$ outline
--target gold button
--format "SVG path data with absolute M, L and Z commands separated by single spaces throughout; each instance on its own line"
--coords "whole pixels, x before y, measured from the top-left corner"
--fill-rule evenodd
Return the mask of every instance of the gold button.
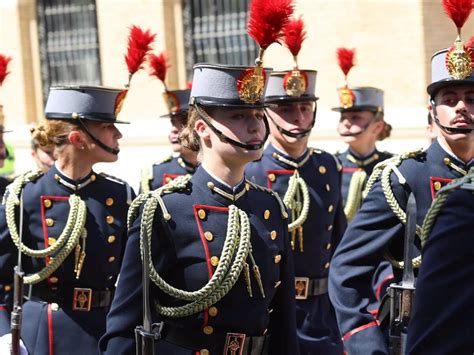
M 332 247 L 331 243 L 327 243 L 325 247 L 327 251 L 328 250 L 331 249 L 331 245 Z
M 201 349 L 199 353 L 201 355 L 210 355 L 210 353 L 208 349 Z
M 216 256 L 212 256 L 210 260 L 212 266 L 215 266 L 213 267 L 217 266 L 219 262 L 219 258 Z
M 218 312 L 218 309 L 217 308 L 213 306 L 214 307 L 210 307 L 208 310 L 208 314 L 212 317 L 213 317 L 217 316 Z
M 91 175 L 90 179 L 93 183 L 96 179 L 96 175 L 94 173 L 93 175 Z
M 281 260 L 281 255 L 279 254 L 274 257 L 274 261 L 275 263 L 279 263 Z
M 5 285 L 4 288 L 5 291 L 8 292 L 12 290 L 12 286 L 10 285 Z
M 170 178 L 169 176 L 165 178 L 165 183 L 169 183 L 171 180 L 171 176 Z
M 245 186 L 246 191 L 249 191 L 250 189 L 250 184 L 248 183 L 246 183 Z
M 205 239 L 208 241 L 213 241 L 214 237 L 212 233 L 210 231 L 206 231 L 204 234 Z
M 328 226 L 327 230 L 330 231 L 333 229 L 333 225 L 332 224 Z
M 56 243 L 56 239 L 54 238 L 48 238 L 48 245 L 50 246 Z
M 277 179 L 276 178 L 275 174 L 271 173 L 269 174 L 268 175 L 268 179 L 272 182 L 273 182 Z
M 114 221 L 114 217 L 110 215 L 108 216 L 106 216 L 106 223 L 108 224 L 112 224 Z
M 108 236 L 107 241 L 109 243 L 114 243 L 116 239 L 117 238 L 113 235 L 109 235 L 111 236 Z
M 55 174 L 54 177 L 54 178 L 56 181 L 60 181 L 61 177 L 60 179 L 59 175 Z
M 434 184 L 434 188 L 437 192 L 441 187 L 441 183 L 439 181 L 435 181 Z
M 46 220 L 45 221 L 47 226 L 50 227 L 54 226 L 55 223 L 53 219 L 51 218 L 46 218 Z
M 212 182 L 208 182 L 207 184 L 208 188 L 212 190 L 213 188 L 214 190 L 215 184 Z
M 277 233 L 274 229 L 272 232 L 271 230 L 270 236 L 271 240 L 275 240 L 277 237 Z
M 328 263 L 327 261 L 324 266 L 325 269 L 328 269 L 330 265 L 329 261 Z
M 282 214 L 282 219 L 284 219 L 284 220 L 288 218 L 288 214 L 285 210 Z
M 328 212 L 332 212 L 334 208 L 335 207 L 331 204 L 330 206 L 329 204 L 328 211 Z
M 263 216 L 265 220 L 268 220 L 270 217 L 270 212 L 269 210 L 265 210 L 264 213 L 264 214 Z
M 108 262 L 111 263 L 115 261 L 115 257 L 114 256 L 110 256 L 108 259 Z
M 53 276 L 54 277 L 51 277 L 48 279 L 50 283 L 54 284 L 58 283 L 59 279 L 58 278 Z
M 198 216 L 202 221 L 205 217 L 206 219 L 206 214 L 205 210 L 201 209 L 199 209 L 198 212 Z
M 325 174 L 326 172 L 326 168 L 324 166 L 320 166 L 319 168 L 319 172 L 322 174 Z
M 56 312 L 57 311 L 59 310 L 59 305 L 56 303 L 52 303 L 51 306 L 51 310 Z
M 213 334 L 213 327 L 211 326 L 205 326 L 203 329 L 204 334 L 209 335 Z
M 275 151 L 273 154 L 272 152 L 272 157 L 275 158 L 279 157 L 278 156 L 278 155 Z
M 450 158 L 446 157 L 443 159 L 444 164 L 446 165 L 450 165 L 451 161 Z
M 105 200 L 105 204 L 108 206 L 112 206 L 114 203 L 114 199 L 110 197 Z
M 50 208 L 52 205 L 52 201 L 49 199 L 45 199 L 43 202 L 43 203 L 46 208 Z
M 276 283 L 275 281 L 274 288 L 278 288 L 281 284 L 281 281 L 277 281 Z
M 373 158 L 375 159 L 373 160 L 378 160 L 379 159 L 379 155 L 377 154 L 378 153 L 374 154 Z
M 329 193 L 330 189 L 330 185 L 328 184 L 325 185 L 326 191 L 328 191 Z

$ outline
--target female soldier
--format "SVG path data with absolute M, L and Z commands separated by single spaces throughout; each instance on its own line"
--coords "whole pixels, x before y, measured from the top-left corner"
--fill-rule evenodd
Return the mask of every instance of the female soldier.
M 57 160 L 48 172 L 30 172 L 20 176 L 13 182 L 6 195 L 6 202 L 0 210 L 0 335 L 4 335 L 2 343 L 8 346 L 10 335 L 9 317 L 12 306 L 12 283 L 13 269 L 21 252 L 21 266 L 25 273 L 25 288 L 26 300 L 23 306 L 23 326 L 21 330 L 21 338 L 29 354 L 92 354 L 96 352 L 99 338 L 105 331 L 105 320 L 113 295 L 126 238 L 126 216 L 129 204 L 134 197 L 131 188 L 124 182 L 104 174 L 97 174 L 91 169 L 96 162 L 116 162 L 119 151 L 118 141 L 122 136 L 116 127 L 116 108 L 122 97 L 119 90 L 96 87 L 62 87 L 51 89 L 46 108 L 46 121 L 35 128 L 31 134 L 41 147 L 53 146 Z
M 192 178 L 179 178 L 147 195 L 143 195 L 132 205 L 131 216 L 135 215 L 136 207 L 143 202 L 143 206 L 130 231 L 117 292 L 107 322 L 107 332 L 101 341 L 101 349 L 109 354 L 134 352 L 134 329 L 144 315 L 145 331 L 150 317 L 161 324 L 161 334 L 155 334 L 157 353 L 166 354 L 292 354 L 296 354 L 294 301 L 292 260 L 287 231 L 287 213 L 277 195 L 246 180 L 244 174 L 245 164 L 261 156 L 263 145 L 269 133 L 261 101 L 265 83 L 266 69 L 201 64 L 195 66 L 188 125 L 182 134 L 183 144 L 195 150 L 199 150 L 203 160 Z M 140 306 L 143 294 L 140 249 L 152 281 L 149 293 L 145 293 L 144 308 Z M 153 316 L 146 310 L 152 304 Z M 148 279 L 144 279 L 145 290 Z M 146 252 L 149 247 L 151 255 Z

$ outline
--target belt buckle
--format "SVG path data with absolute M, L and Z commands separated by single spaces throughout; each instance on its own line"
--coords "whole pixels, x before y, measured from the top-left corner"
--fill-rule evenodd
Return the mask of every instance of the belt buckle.
M 226 341 L 223 354 L 226 355 L 242 355 L 244 348 L 245 341 L 246 335 L 241 333 L 227 333 L 226 337 Z
M 73 299 L 72 310 L 75 311 L 86 311 L 86 312 L 90 311 L 91 307 L 92 295 L 92 289 L 88 288 L 74 288 Z
M 295 277 L 295 298 L 298 300 L 306 300 L 308 296 L 309 282 L 309 278 L 307 277 Z

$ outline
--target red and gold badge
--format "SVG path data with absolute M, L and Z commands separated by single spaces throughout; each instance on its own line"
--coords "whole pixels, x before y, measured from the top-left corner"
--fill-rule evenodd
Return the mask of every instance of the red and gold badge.
M 241 100 L 248 104 L 253 104 L 261 100 L 264 94 L 264 91 L 266 79 L 266 74 L 261 66 L 256 66 L 256 67 L 245 70 L 241 75 L 237 83 L 237 91 Z
M 167 105 L 168 109 L 170 113 L 176 112 L 179 110 L 180 106 L 180 102 L 178 96 L 172 92 L 166 91 L 163 94 L 164 99 Z
M 344 108 L 345 109 L 351 108 L 354 104 L 356 98 L 352 90 L 347 87 L 346 87 L 338 89 L 338 91 L 340 102 L 340 106 Z
M 115 100 L 114 111 L 116 118 L 121 111 L 123 106 L 123 102 L 127 95 L 128 91 L 128 89 L 123 89 L 125 90 L 120 91 Z
M 473 63 L 471 50 L 463 45 L 462 42 L 457 42 L 456 40 L 455 46 L 450 48 L 446 56 L 446 67 L 452 79 L 457 80 L 463 80 L 471 75 L 472 71 L 472 67 Z
M 296 69 L 288 72 L 283 79 L 283 86 L 285 90 L 287 95 L 294 97 L 299 97 L 305 93 L 307 86 L 308 82 L 307 75 L 304 71 L 301 71 Z

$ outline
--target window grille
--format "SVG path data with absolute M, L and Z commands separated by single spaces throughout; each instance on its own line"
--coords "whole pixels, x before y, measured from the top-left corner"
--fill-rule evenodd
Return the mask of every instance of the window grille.
M 101 85 L 101 78 L 99 44 L 95 0 L 37 0 L 37 12 L 42 81 L 43 85 L 43 97 L 45 101 L 50 87 L 68 84 L 75 85 Z
M 203 62 L 236 65 L 253 65 L 258 53 L 258 49 L 253 40 L 247 34 L 247 24 L 249 4 L 250 0 L 183 0 L 183 12 L 185 59 L 187 78 L 192 78 L 192 68 L 194 64 Z

